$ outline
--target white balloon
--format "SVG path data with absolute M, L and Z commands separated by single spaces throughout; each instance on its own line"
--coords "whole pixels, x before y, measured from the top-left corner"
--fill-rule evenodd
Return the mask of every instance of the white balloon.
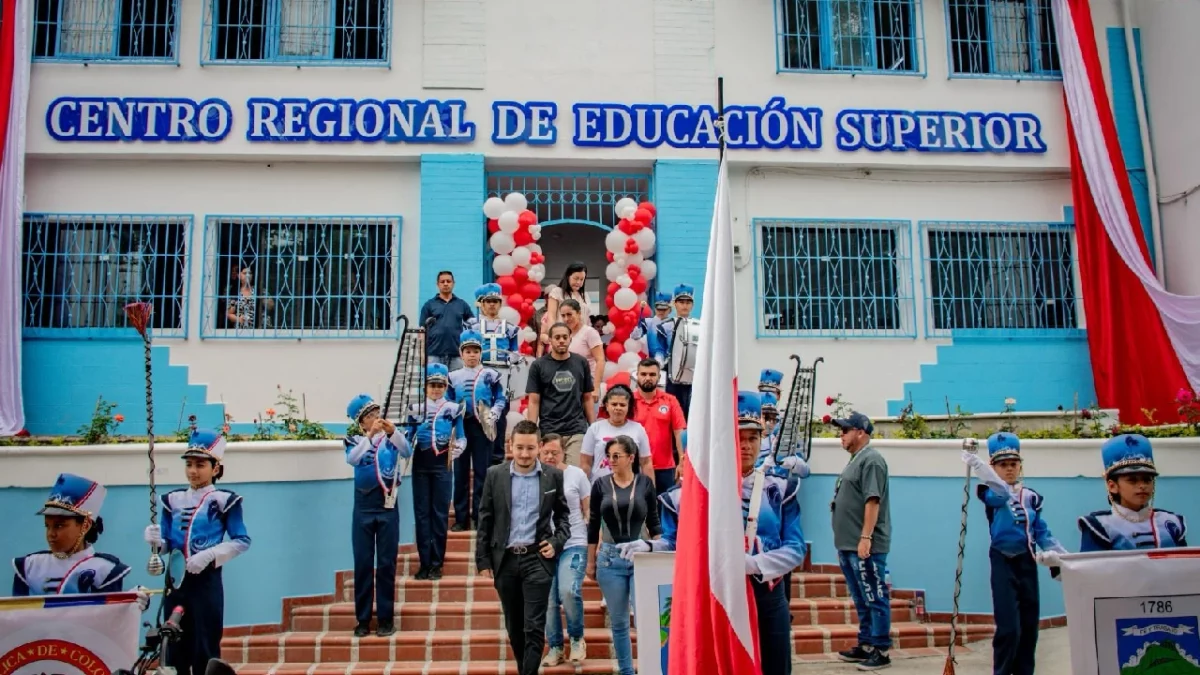
M 620 214 L 632 207 L 635 211 L 636 209 L 637 203 L 633 198 L 625 197 L 618 200 L 615 205 L 615 209 L 616 213 Z
M 608 335 L 615 333 L 615 328 L 614 324 L 610 323 L 606 323 L 603 328 L 602 331 L 603 334 Z
M 654 279 L 657 274 L 657 267 L 655 261 L 645 260 L 639 265 L 642 272 L 642 277 L 648 281 Z
M 519 227 L 519 220 L 518 215 L 514 212 L 508 211 L 510 212 L 504 212 L 498 219 L 500 231 L 510 234 L 514 233 Z
M 605 368 L 603 374 L 604 379 L 607 380 L 616 375 L 620 372 L 620 368 L 616 362 L 609 361 L 605 363 Z
M 494 273 L 498 276 L 506 276 L 512 274 L 515 268 L 515 264 L 513 258 L 509 255 L 497 255 L 493 260 L 492 266 Z
M 505 210 L 505 205 L 503 200 L 498 197 L 490 197 L 485 202 L 483 206 L 483 210 L 486 216 L 490 219 L 497 219 Z
M 511 253 L 515 247 L 515 243 L 512 235 L 505 232 L 495 232 L 490 239 L 490 246 L 494 252 L 500 255 L 506 255 Z
M 534 253 L 538 253 L 541 254 L 543 251 L 539 244 L 534 243 L 526 246 Z M 538 226 L 539 231 L 540 233 L 540 225 Z
M 504 205 L 512 212 L 519 213 L 527 209 L 528 205 L 528 202 L 525 196 L 521 193 L 513 192 L 505 196 L 504 201 Z
M 624 348 L 626 352 L 632 352 L 637 353 L 640 349 L 640 341 L 631 338 L 624 341 Z
M 638 353 L 627 351 L 620 356 L 617 362 L 617 365 L 620 370 L 630 370 L 636 367 L 641 359 Z
M 618 277 L 624 274 L 624 267 L 614 262 L 607 265 L 606 270 L 606 279 L 611 282 L 615 282 Z
M 623 271 L 627 265 L 626 258 L 626 254 L 622 253 L 614 254 L 614 263 L 618 265 Z
M 623 288 L 627 288 L 631 286 L 632 282 L 631 277 L 627 274 L 622 274 L 616 279 L 616 283 Z
M 636 203 L 628 206 L 624 209 L 617 212 L 619 217 L 625 219 L 632 219 L 636 212 L 637 208 Z
M 638 243 L 639 248 L 639 252 L 644 253 L 646 249 L 653 249 L 656 244 L 656 236 L 654 231 L 648 228 L 645 228 L 632 235 L 633 239 Z
M 614 229 L 605 237 L 605 246 L 607 251 L 615 255 L 624 253 L 626 241 L 628 240 L 628 235 L 618 229 Z
M 546 271 L 544 264 L 537 264 L 530 267 L 528 274 L 530 280 L 536 283 L 540 283 L 545 279 Z
M 505 305 L 500 309 L 498 314 L 499 318 L 511 324 L 520 325 L 520 313 L 515 308 Z
M 541 226 L 536 226 L 536 231 L 531 231 L 531 236 L 535 241 L 539 241 L 542 236 Z
M 526 327 L 520 333 L 520 340 L 523 342 L 533 342 L 537 338 L 538 334 L 537 332 L 530 328 Z
M 614 303 L 617 308 L 621 310 L 630 310 L 637 304 L 637 294 L 629 288 L 623 288 L 614 294 Z
M 507 429 L 511 431 L 515 426 L 516 424 L 525 419 L 524 415 L 519 412 L 514 411 L 510 411 L 506 417 Z
M 518 266 L 528 268 L 530 264 L 531 251 L 527 247 L 521 246 L 514 249 L 511 255 L 513 262 Z
M 625 266 L 635 265 L 640 267 L 644 261 L 644 257 L 640 252 L 635 254 L 627 254 L 625 257 Z

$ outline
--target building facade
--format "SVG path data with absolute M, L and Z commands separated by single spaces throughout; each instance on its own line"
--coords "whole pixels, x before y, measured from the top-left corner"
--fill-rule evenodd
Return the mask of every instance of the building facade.
M 921 413 L 998 411 L 1010 397 L 1023 412 L 1091 405 L 1095 399 L 1075 257 L 1063 96 L 1048 0 L 614 0 L 604 3 L 345 0 L 37 0 L 27 146 L 23 374 L 27 428 L 33 433 L 71 433 L 90 419 L 99 400 L 116 403 L 134 434 L 144 416 L 140 345 L 120 309 L 135 298 L 154 303 L 157 429 L 172 430 L 188 417 L 245 431 L 277 402 L 278 388 L 294 391 L 307 419 L 344 424 L 344 403 L 357 393 L 386 394 L 397 346 L 398 314 L 415 318 L 441 269 L 454 271 L 459 296 L 492 279 L 483 201 L 490 196 L 522 191 L 542 224 L 548 284 L 573 260 L 587 263 L 593 297 L 603 298 L 606 234 L 615 224 L 613 204 L 623 196 L 656 203 L 658 291 L 689 282 L 701 292 L 717 171 L 717 77 L 723 77 L 737 255 L 739 366 L 747 382 L 766 366 L 790 370 L 788 357 L 822 358 L 817 398 L 838 393 L 871 415 L 895 415 L 910 402 Z M 1092 9 L 1130 174 L 1149 171 L 1129 65 L 1123 7 L 1118 0 L 1098 0 Z M 1183 258 L 1199 245 L 1184 214 L 1153 220 L 1147 181 L 1134 181 L 1151 248 L 1182 292 L 1200 290 Z M 1183 101 L 1159 107 L 1151 88 L 1146 105 L 1152 125 L 1181 126 Z M 1174 30 L 1166 2 L 1140 12 L 1164 34 Z M 1174 153 L 1170 189 L 1194 175 Z M 1149 50 L 1143 64 L 1147 86 L 1169 87 L 1153 74 Z

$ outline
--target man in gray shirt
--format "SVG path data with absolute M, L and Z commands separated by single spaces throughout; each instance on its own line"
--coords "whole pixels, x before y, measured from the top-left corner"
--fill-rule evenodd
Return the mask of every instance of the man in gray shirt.
M 886 584 L 886 556 L 889 551 L 891 529 L 887 463 L 870 444 L 873 425 L 867 416 L 854 410 L 848 417 L 832 421 L 840 430 L 842 446 L 851 456 L 837 481 L 832 505 L 832 527 L 840 565 L 859 618 L 858 646 L 839 653 L 840 660 L 857 664 L 860 671 L 879 670 L 890 666 L 890 594 Z

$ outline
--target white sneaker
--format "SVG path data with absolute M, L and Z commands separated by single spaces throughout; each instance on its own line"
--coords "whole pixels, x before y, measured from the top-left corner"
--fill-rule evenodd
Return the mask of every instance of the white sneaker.
M 552 667 L 563 663 L 563 653 L 561 648 L 555 647 L 551 647 L 546 655 L 541 662 L 541 666 L 546 667 Z
M 581 638 L 577 640 L 572 639 L 569 660 L 573 663 L 577 665 L 583 662 L 586 658 L 586 653 L 587 649 L 585 640 Z
M 602 594 L 601 601 L 601 608 L 603 609 L 607 609 L 607 604 L 606 599 Z

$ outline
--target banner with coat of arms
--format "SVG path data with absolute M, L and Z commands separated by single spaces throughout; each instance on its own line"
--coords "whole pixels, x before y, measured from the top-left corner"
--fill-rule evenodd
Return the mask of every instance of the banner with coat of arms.
M 0 599 L 0 675 L 40 675 L 45 672 L 66 675 L 109 675 L 118 669 L 129 669 L 138 658 L 140 613 L 135 593 L 45 596 Z
M 1064 555 L 1061 559 L 1063 586 L 1072 659 L 1072 675 L 1200 675 L 1200 547 Z

